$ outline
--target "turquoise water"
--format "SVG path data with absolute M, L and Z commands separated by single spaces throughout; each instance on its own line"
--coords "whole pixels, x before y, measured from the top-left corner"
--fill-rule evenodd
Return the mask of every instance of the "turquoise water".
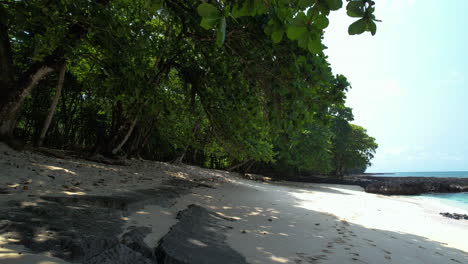
M 443 171 L 439 172 L 396 172 L 380 175 L 377 176 L 394 177 L 443 177 L 464 178 L 468 178 L 468 171 Z
M 434 194 L 429 194 L 419 195 L 422 197 L 426 197 L 430 198 L 437 199 L 442 202 L 456 207 L 464 209 L 468 211 L 468 193 L 464 192 L 466 193 L 460 193 Z
M 468 171 L 444 171 L 440 172 L 397 172 L 389 174 L 378 175 L 378 176 L 389 177 L 443 177 L 464 178 L 468 178 Z M 424 194 L 420 196 L 427 197 L 437 199 L 442 202 L 447 203 L 454 206 L 468 210 L 468 192 L 462 193 L 444 193 Z

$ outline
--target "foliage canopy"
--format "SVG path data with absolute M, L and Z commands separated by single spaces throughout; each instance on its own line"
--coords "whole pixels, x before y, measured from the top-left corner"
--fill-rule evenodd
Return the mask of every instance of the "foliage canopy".
M 99 0 L 23 1 L 1 0 L 0 8 L 0 136 L 14 135 L 32 143 L 36 141 L 48 112 L 56 113 L 45 140 L 46 145 L 59 148 L 87 150 L 108 155 L 124 155 L 163 160 L 175 160 L 206 166 L 225 168 L 237 164 L 291 167 L 298 170 L 341 174 L 354 168 L 367 167 L 377 146 L 363 128 L 349 124 L 350 119 L 336 109 L 343 109 L 349 84 L 344 76 L 334 75 L 324 53 L 323 36 L 330 12 L 343 8 L 343 0 L 240 0 L 236 1 L 162 0 Z M 352 0 L 346 4 L 346 13 L 357 20 L 349 26 L 349 34 L 376 33 L 374 1 Z M 57 69 L 66 65 L 65 84 L 57 109 L 48 110 L 58 77 Z

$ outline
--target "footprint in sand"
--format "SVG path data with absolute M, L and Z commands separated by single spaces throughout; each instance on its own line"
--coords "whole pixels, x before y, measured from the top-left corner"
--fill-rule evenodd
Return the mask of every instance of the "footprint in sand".
M 390 260 L 391 260 L 391 256 L 385 255 L 384 258 Z
M 444 256 L 444 255 L 438 252 L 435 252 L 435 254 L 442 256 Z
M 326 255 L 323 255 L 309 256 L 304 253 L 295 253 L 300 257 L 298 259 L 294 259 L 294 263 L 297 264 L 301 264 L 305 262 L 306 262 L 310 264 L 314 264 L 319 263 L 319 260 L 327 260 Z
M 452 258 L 451 261 L 458 263 L 463 263 L 457 260 Z
M 314 259 L 319 260 L 317 259 L 326 260 L 327 258 L 327 256 L 325 255 L 316 255 L 313 257 L 308 257 L 308 259 Z
M 334 243 L 343 244 L 346 242 L 344 240 L 340 238 L 336 238 L 334 241 L 336 242 Z
M 327 249 L 323 249 L 322 251 L 323 253 L 327 253 L 328 254 L 333 253 L 333 252 Z
M 426 248 L 422 246 L 417 246 L 422 249 L 426 249 Z
M 389 255 L 393 254 L 392 253 L 386 250 L 382 249 L 383 252 Z

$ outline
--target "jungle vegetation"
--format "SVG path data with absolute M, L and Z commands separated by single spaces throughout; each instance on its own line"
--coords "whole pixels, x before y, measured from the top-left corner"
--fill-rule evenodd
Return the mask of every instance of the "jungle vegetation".
M 111 157 L 141 158 L 185 163 L 219 169 L 260 170 L 268 168 L 273 170 L 341 175 L 353 171 L 363 171 L 369 165 L 377 146 L 374 138 L 368 136 L 365 129 L 350 123 L 353 119 L 352 110 L 345 106 L 346 92 L 351 86 L 343 75 L 334 75 L 323 51 L 326 47 L 322 41 L 330 12 L 342 9 L 357 20 L 348 27 L 349 34 L 376 33 L 375 2 L 368 0 L 207 0 L 27 0 L 0 0 L 0 138 L 8 142 L 15 138 L 36 146 L 79 151 Z

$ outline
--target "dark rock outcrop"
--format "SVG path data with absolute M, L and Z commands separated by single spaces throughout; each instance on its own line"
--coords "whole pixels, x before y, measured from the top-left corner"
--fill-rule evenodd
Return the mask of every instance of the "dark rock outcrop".
M 445 193 L 468 192 L 468 178 L 447 178 L 425 177 L 392 177 L 370 176 L 360 176 L 346 176 L 342 178 L 324 177 L 311 176 L 305 177 L 297 177 L 287 180 L 297 182 L 323 183 L 332 184 L 355 185 L 363 187 L 366 192 L 388 195 L 413 195 L 427 193 Z
M 441 215 L 452 219 L 459 220 L 468 220 L 468 215 L 466 214 L 450 213 L 446 212 L 442 212 L 442 213 L 439 214 Z
M 464 192 L 468 192 L 468 178 L 444 178 L 422 177 L 374 177 L 376 180 L 364 187 L 366 192 L 390 195 L 411 195 L 427 193 L 445 193 Z
M 225 233 L 231 228 L 220 223 L 223 220 L 233 221 L 230 219 L 222 217 L 202 207 L 195 205 L 190 205 L 187 209 L 180 212 L 177 217 L 179 221 L 176 225 L 171 228 L 170 232 L 162 238 L 159 245 L 156 250 L 156 255 L 159 263 L 176 264 L 216 264 L 220 263 L 227 264 L 240 264 L 247 263 L 244 257 L 229 247 L 226 242 L 226 237 Z

